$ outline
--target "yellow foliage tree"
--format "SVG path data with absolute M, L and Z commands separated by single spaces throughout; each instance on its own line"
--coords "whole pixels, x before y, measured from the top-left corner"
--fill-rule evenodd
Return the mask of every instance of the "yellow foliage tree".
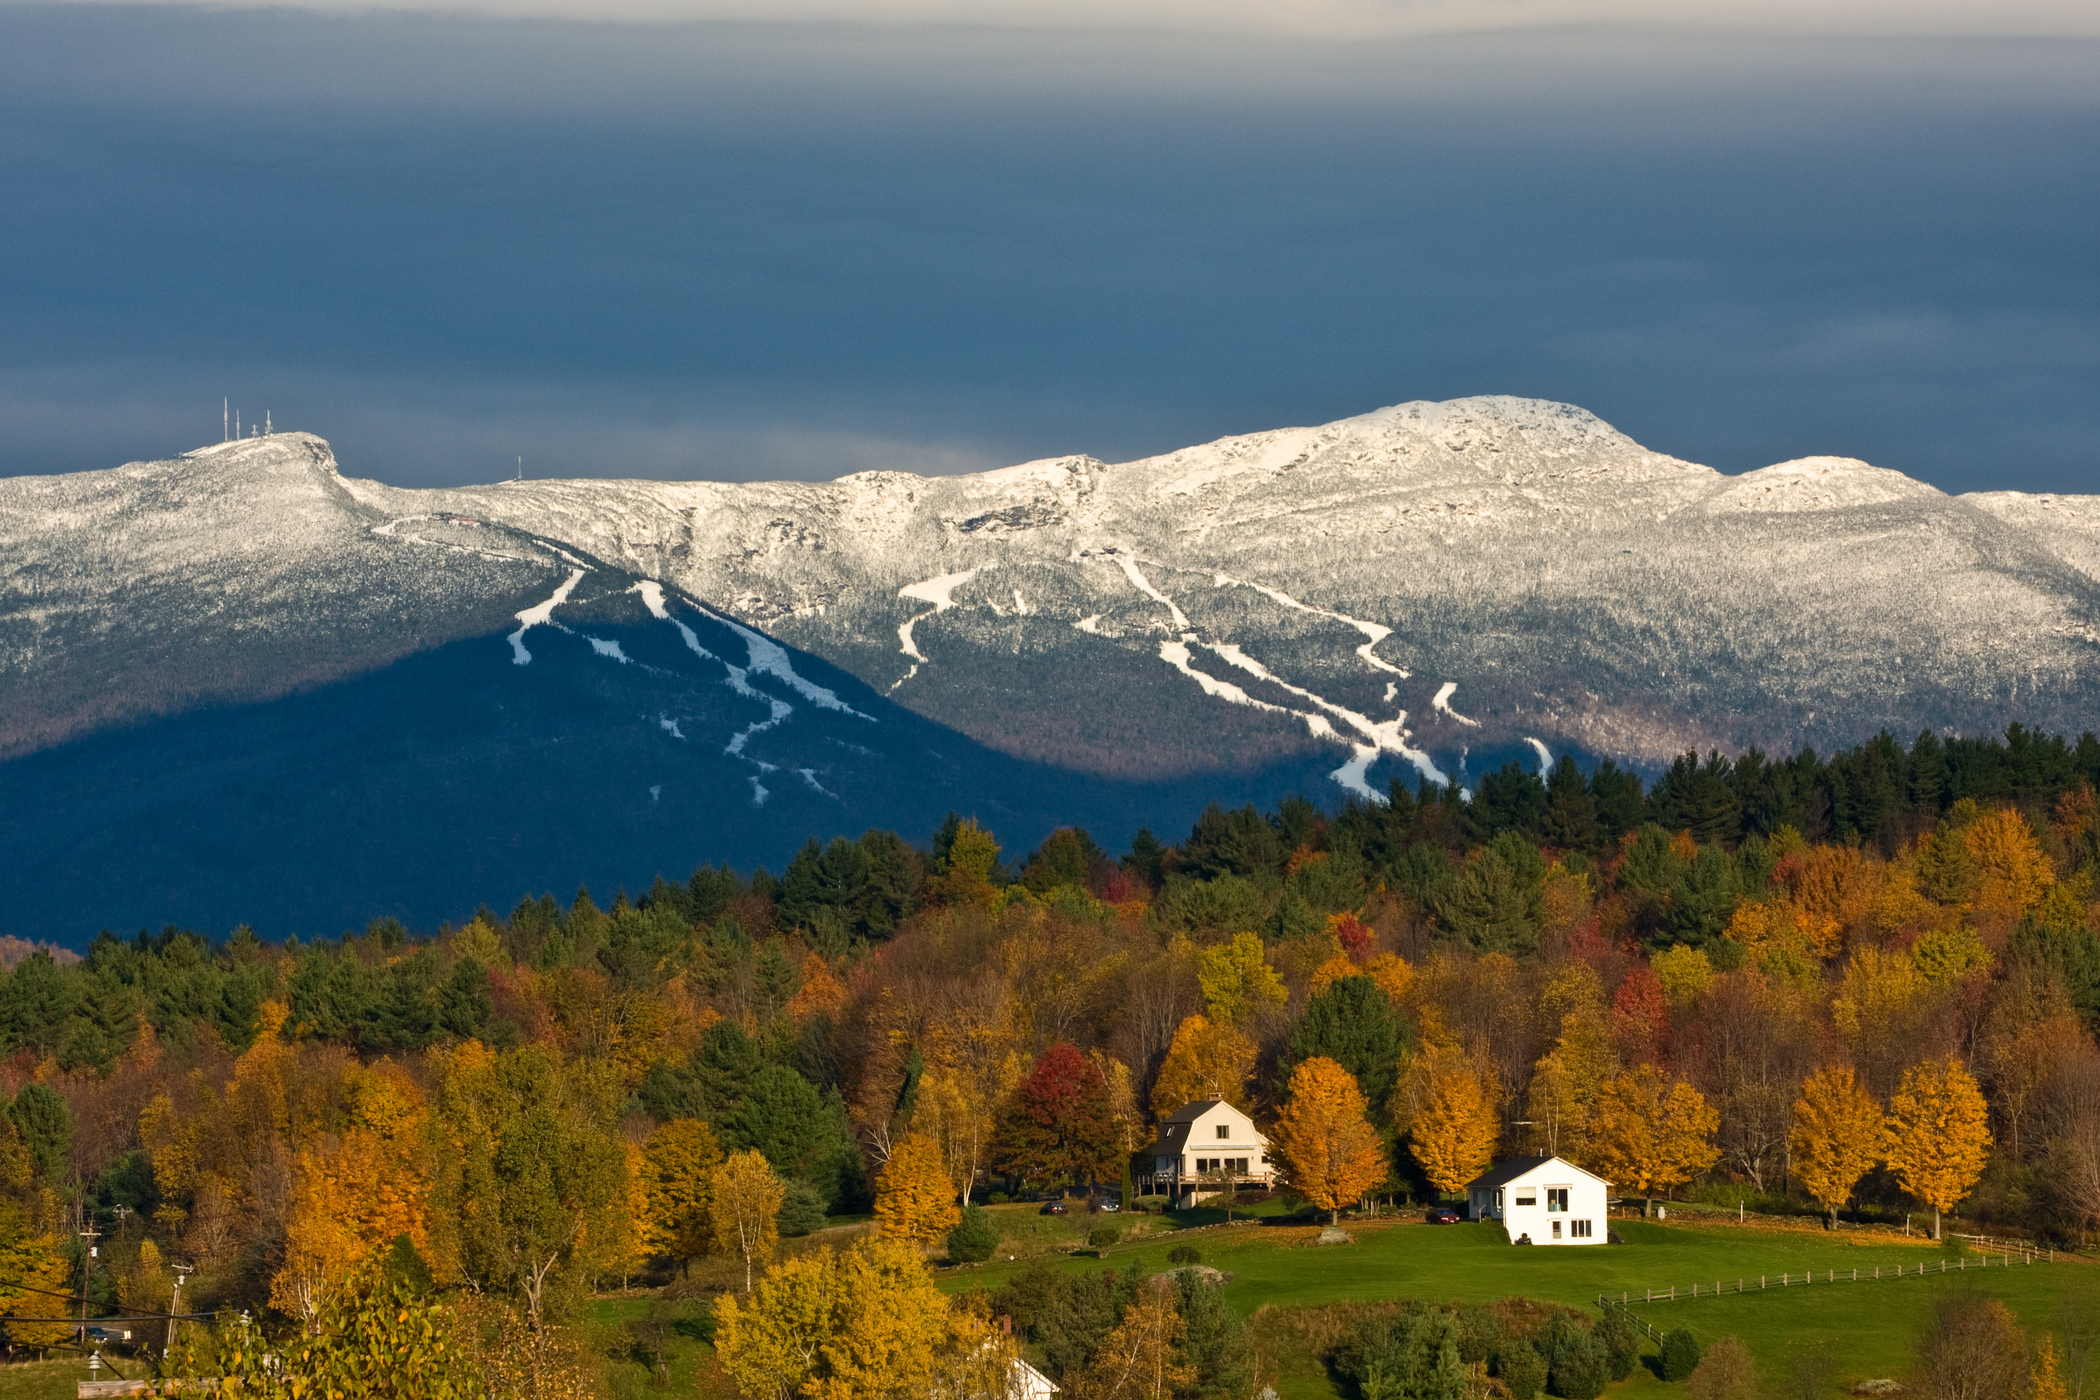
M 1968 1192 L 1983 1173 L 1991 1141 L 1985 1100 L 1975 1080 L 1954 1056 L 1914 1064 L 1905 1074 L 1889 1106 L 1886 1159 L 1904 1190 L 1934 1210 L 1933 1239 L 1940 1238 L 1941 1212 L 1952 1209 Z
M 723 1251 L 738 1253 L 746 1266 L 746 1293 L 750 1293 L 756 1266 L 770 1260 L 778 1242 L 777 1216 L 785 1195 L 785 1187 L 762 1154 L 753 1149 L 730 1155 L 714 1172 L 709 1206 L 715 1247 Z
M 716 1302 L 715 1354 L 745 1400 L 906 1400 L 935 1394 L 1004 1394 L 1011 1344 L 993 1336 L 983 1322 L 938 1291 L 915 1249 L 895 1240 L 870 1238 L 840 1251 L 811 1251 L 775 1267 L 746 1302 L 726 1294 Z
M 1815 1199 L 1830 1211 L 1832 1228 L 1836 1228 L 1838 1210 L 1849 1200 L 1858 1181 L 1882 1158 L 1885 1121 L 1879 1106 L 1849 1066 L 1829 1066 L 1816 1071 L 1805 1082 L 1793 1113 L 1789 1142 L 1793 1172 Z
M 1642 1065 L 1615 1078 L 1605 1089 L 1599 1102 L 1592 1151 L 1596 1161 L 1611 1181 L 1648 1197 L 1687 1181 L 1712 1166 L 1720 1154 L 1710 1141 L 1719 1124 L 1719 1115 L 1693 1086 L 1681 1079 L 1672 1080 L 1654 1065 Z
M 1992 956 L 1974 929 L 1964 924 L 1954 924 L 1928 929 L 1912 944 L 1911 957 L 1920 975 L 1929 984 L 1944 984 L 1957 981 L 1971 972 L 1985 970 L 1991 965 Z
M 1266 961 L 1262 941 L 1254 932 L 1240 932 L 1230 942 L 1204 951 L 1198 962 L 1198 984 L 1212 1019 L 1229 1024 L 1243 1024 L 1263 1010 L 1284 1004 L 1288 989 Z
M 1399 955 L 1389 952 L 1382 952 L 1372 956 L 1363 966 L 1362 973 L 1370 977 L 1393 1005 L 1398 1006 L 1405 1001 L 1413 987 L 1416 979 L 1415 969 Z
M 2031 1400 L 2073 1400 L 2073 1394 L 2061 1375 L 2059 1357 L 2053 1341 L 2053 1335 L 2045 1334 L 2037 1351 L 2031 1374 Z
M 1143 1289 L 1127 1308 L 1121 1321 L 1106 1337 L 1074 1389 L 1078 1400 L 1166 1400 L 1196 1380 L 1196 1370 L 1181 1356 L 1187 1327 L 1178 1310 L 1173 1289 L 1156 1285 Z
M 847 1001 L 847 991 L 832 973 L 829 966 L 821 956 L 813 952 L 806 956 L 801 966 L 801 986 L 786 1007 L 786 1014 L 798 1024 L 819 1013 L 836 1016 Z
M 340 1138 L 319 1136 L 298 1147 L 293 1160 L 293 1184 L 285 1231 L 285 1261 L 271 1282 L 271 1303 L 311 1327 L 336 1290 L 360 1263 L 404 1235 L 419 1249 L 427 1248 L 431 1177 L 424 1156 L 423 1129 L 428 1118 L 421 1090 L 399 1065 L 382 1061 L 352 1074 L 348 1087 L 349 1119 Z
M 1555 1047 L 1535 1064 L 1525 1115 L 1531 1122 L 1531 1144 L 1545 1155 L 1580 1157 L 1588 1151 L 1595 1108 L 1618 1066 L 1602 1008 L 1585 997 L 1574 1002 L 1561 1017 L 1561 1030 Z
M 1492 1161 L 1500 1127 L 1494 1100 L 1470 1065 L 1451 1063 L 1432 1078 L 1426 1104 L 1416 1115 L 1412 1126 L 1410 1152 L 1439 1191 L 1456 1193 L 1481 1174 Z
M 1247 1085 L 1257 1058 L 1257 1046 L 1232 1025 L 1213 1022 L 1199 1013 L 1185 1018 L 1175 1032 L 1150 1097 L 1154 1114 L 1163 1119 L 1191 1103 L 1215 1097 L 1244 1110 L 1248 1107 Z
M 876 1183 L 875 1214 L 879 1233 L 885 1238 L 924 1247 L 945 1236 L 960 1218 L 956 1194 L 939 1144 L 928 1135 L 914 1131 L 893 1150 Z
M 1672 1007 L 1682 1007 L 1698 1000 L 1712 985 L 1717 975 L 1710 959 L 1703 950 L 1676 943 L 1667 951 L 1652 956 L 1650 964 L 1666 999 Z
M 1366 969 L 1359 966 L 1344 953 L 1337 952 L 1314 969 L 1308 983 L 1308 994 L 1316 996 L 1333 982 L 1349 977 L 1366 975 Z
M 643 1243 L 649 1251 L 678 1263 L 688 1273 L 690 1260 L 705 1253 L 713 1239 L 712 1195 L 714 1174 L 723 1156 L 709 1125 L 695 1119 L 677 1119 L 660 1126 L 647 1141 L 639 1174 L 645 1201 Z
M 1388 1171 L 1383 1146 L 1366 1116 L 1366 1102 L 1353 1074 L 1328 1057 L 1312 1057 L 1300 1064 L 1291 1076 L 1288 1101 L 1275 1126 L 1273 1137 L 1291 1186 L 1337 1220 L 1339 1209 L 1382 1181 Z
M 1979 815 L 1961 830 L 1961 840 L 1971 859 L 1979 882 L 1972 904 L 1980 916 L 1994 916 L 2010 923 L 2037 905 L 2056 879 L 2052 865 L 2023 814 L 2007 807 Z
M 1884 1094 L 1891 1091 L 1901 1051 L 1912 1036 L 1914 1020 L 1928 1004 L 1926 995 L 1930 989 L 1909 953 L 1870 946 L 1859 947 L 1848 960 L 1831 1007 L 1831 1017 L 1840 1038 L 1873 1089 Z

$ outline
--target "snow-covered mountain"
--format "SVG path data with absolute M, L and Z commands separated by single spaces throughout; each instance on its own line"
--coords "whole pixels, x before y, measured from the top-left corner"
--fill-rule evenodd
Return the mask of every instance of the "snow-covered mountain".
M 0 781 L 118 738 L 210 715 L 220 743 L 238 744 L 238 721 L 366 684 L 360 715 L 409 702 L 368 678 L 458 655 L 477 668 L 454 688 L 502 709 L 504 688 L 548 685 L 543 654 L 633 742 L 707 756 L 680 781 L 709 790 L 689 843 L 701 859 L 770 800 L 780 821 L 893 824 L 884 793 L 919 773 L 913 816 L 993 769 L 1027 822 L 1048 821 L 1056 773 L 1096 794 L 1311 783 L 1333 797 L 1380 790 L 1394 774 L 1463 779 L 1508 756 L 1573 750 L 1650 766 L 1690 747 L 1832 747 L 1890 729 L 1993 730 L 2014 719 L 2074 731 L 2093 725 L 2100 693 L 2100 498 L 1994 493 L 1959 497 L 1852 459 L 1813 457 L 1733 477 L 1647 450 L 1579 408 L 1516 398 L 1406 404 L 1324 426 L 1258 432 L 1123 465 L 1070 456 L 962 477 L 869 472 L 819 484 L 571 480 L 414 492 L 341 475 L 326 442 L 300 432 L 250 438 L 105 472 L 0 481 L 0 757 Z M 505 742 L 505 765 L 536 764 L 529 727 Z M 914 755 L 938 740 L 960 766 L 928 770 Z
M 445 508 L 499 519 L 667 581 L 844 668 L 904 705 L 1007 752 L 1105 774 L 1149 775 L 1244 767 L 1283 750 L 1331 752 L 1342 784 L 1357 787 L 1368 762 L 1454 775 L 1461 751 L 1541 744 L 1653 764 L 1689 747 L 1852 743 L 1880 729 L 1994 729 L 2015 718 L 2082 729 L 2100 708 L 2100 499 L 1998 494 L 1953 498 L 1901 474 L 1844 458 L 1812 457 L 1733 477 L 1647 450 L 1581 409 L 1527 399 L 1483 398 L 1403 405 L 1320 427 L 1260 432 L 1119 466 L 1073 456 L 956 478 L 869 472 L 818 485 L 567 481 L 423 494 L 346 481 L 355 500 L 388 516 Z

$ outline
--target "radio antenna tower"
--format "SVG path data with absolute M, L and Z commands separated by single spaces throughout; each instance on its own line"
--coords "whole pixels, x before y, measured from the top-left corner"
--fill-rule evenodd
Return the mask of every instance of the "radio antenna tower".
M 222 398 L 222 443 L 231 440 L 229 409 L 230 398 Z

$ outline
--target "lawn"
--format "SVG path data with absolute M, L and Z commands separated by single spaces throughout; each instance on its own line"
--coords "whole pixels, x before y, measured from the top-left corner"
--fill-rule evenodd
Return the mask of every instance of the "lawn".
M 2068 1318 L 2100 1316 L 2100 1269 L 2082 1260 L 1978 1270 L 1974 1253 L 1967 1273 L 1800 1285 L 1802 1272 L 1894 1270 L 1961 1258 L 1951 1247 L 1887 1236 L 1831 1236 L 1812 1229 L 1743 1228 L 1718 1221 L 1667 1225 L 1632 1220 L 1613 1222 L 1625 1243 L 1583 1248 L 1515 1247 L 1492 1225 L 1430 1226 L 1413 1222 L 1351 1222 L 1355 1245 L 1316 1247 L 1312 1226 L 1244 1225 L 1131 1243 L 1094 1255 L 1054 1256 L 1058 1268 L 1127 1268 L 1133 1258 L 1148 1272 L 1169 1267 L 1165 1253 L 1178 1242 L 1197 1246 L 1206 1264 L 1233 1274 L 1226 1293 L 1241 1313 L 1253 1317 L 1287 1400 L 1323 1400 L 1336 1394 L 1306 1337 L 1323 1331 L 1322 1307 L 1407 1298 L 1480 1302 L 1522 1296 L 1593 1309 L 1598 1294 L 1631 1294 L 1637 1314 L 1659 1328 L 1686 1326 L 1704 1342 L 1729 1332 L 1741 1336 L 1767 1371 L 1785 1372 L 1799 1353 L 1827 1347 L 1837 1361 L 1831 1392 L 1865 1378 L 1900 1374 L 1934 1297 L 1950 1288 L 1972 1288 L 2004 1298 L 2030 1327 L 2062 1329 Z M 944 1288 L 993 1287 L 1027 1264 L 1021 1259 L 945 1273 Z M 1683 1393 L 1642 1372 L 1612 1392 L 1629 1400 Z M 1703 1296 L 1639 1306 L 1645 1288 L 1689 1290 L 1696 1280 Z M 1745 1295 L 1709 1296 L 1717 1279 L 1730 1289 L 1745 1279 Z M 1779 1288 L 1781 1274 L 1792 1276 L 1793 1287 Z M 1773 1285 L 1758 1292 L 1761 1274 Z

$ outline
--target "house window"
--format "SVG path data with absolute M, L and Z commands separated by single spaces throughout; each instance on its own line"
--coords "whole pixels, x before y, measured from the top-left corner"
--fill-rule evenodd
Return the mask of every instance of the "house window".
M 1592 1222 L 1588 1220 L 1569 1222 L 1570 1228 L 1570 1237 L 1575 1238 L 1593 1238 Z
M 1536 1197 L 1535 1193 L 1515 1197 L 1515 1205 L 1522 1207 L 1531 1207 L 1536 1205 Z
M 1230 1124 L 1219 1124 L 1216 1128 L 1216 1137 L 1222 1140 L 1231 1137 Z
M 1551 1225 L 1551 1237 L 1557 1241 L 1562 1238 L 1562 1223 L 1559 1221 L 1553 1221 Z
M 1236 1160 L 1236 1168 L 1237 1172 L 1243 1175 L 1248 1174 L 1249 1170 L 1249 1159 L 1242 1158 Z
M 1569 1211 L 1569 1195 L 1570 1187 L 1546 1188 L 1547 1202 L 1547 1209 L 1549 1213 Z

